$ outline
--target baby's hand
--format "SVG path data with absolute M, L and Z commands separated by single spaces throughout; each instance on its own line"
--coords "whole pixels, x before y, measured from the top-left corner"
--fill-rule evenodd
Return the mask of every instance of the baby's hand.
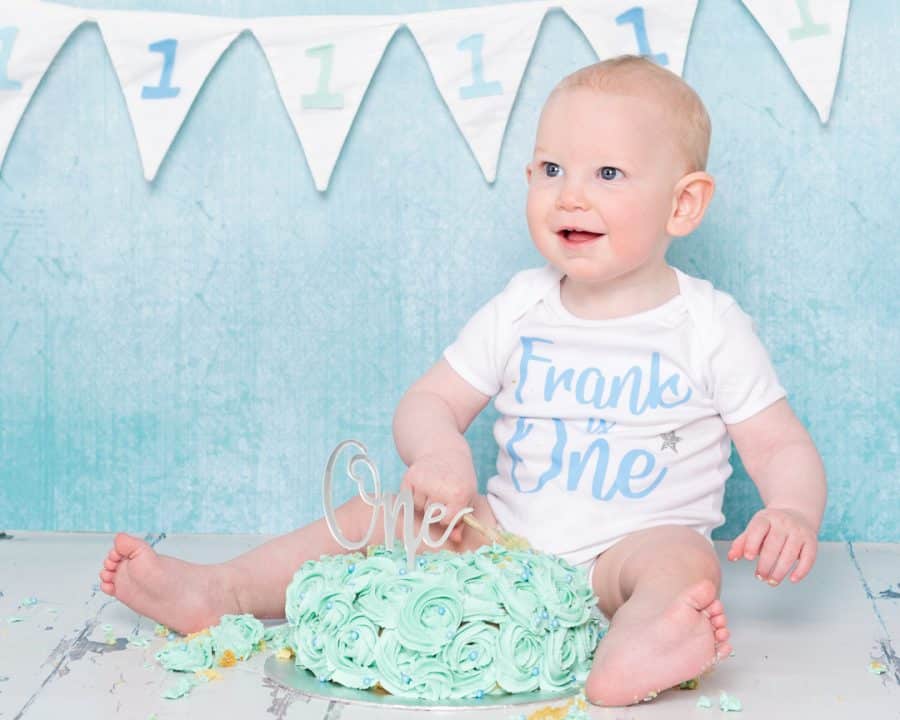
M 423 511 L 429 502 L 438 502 L 447 506 L 447 512 L 439 524 L 446 527 L 460 510 L 471 505 L 471 501 L 477 493 L 477 480 L 470 456 L 463 452 L 451 450 L 446 450 L 424 455 L 411 464 L 402 478 L 401 487 L 411 487 L 416 510 Z M 462 540 L 463 524 L 460 520 L 448 538 L 456 543 Z
M 779 584 L 796 560 L 798 565 L 790 577 L 792 582 L 797 582 L 807 575 L 813 564 L 817 548 L 817 533 L 806 518 L 796 510 L 769 507 L 756 513 L 745 529 L 733 542 L 727 556 L 730 561 L 735 561 L 743 557 L 750 560 L 759 555 L 755 577 L 773 586 Z

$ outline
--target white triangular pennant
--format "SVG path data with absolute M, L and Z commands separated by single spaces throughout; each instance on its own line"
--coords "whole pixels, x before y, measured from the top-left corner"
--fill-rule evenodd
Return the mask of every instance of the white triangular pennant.
M 251 20 L 250 26 L 266 54 L 285 106 L 298 135 L 317 189 L 322 192 L 327 188 L 333 169 L 370 81 L 388 43 L 401 22 L 392 16 L 309 16 L 300 18 L 284 17 Z
M 3 163 L 8 146 L 25 109 L 49 66 L 68 37 L 87 17 L 86 11 L 55 5 L 20 0 L 0 4 L 0 168 Z
M 632 54 L 646 56 L 680 76 L 683 70 L 689 38 L 698 0 L 644 0 L 637 6 L 633 0 L 606 0 L 602 2 L 585 2 L 581 0 L 573 0 L 562 4 L 563 9 L 580 28 L 601 60 L 623 54 Z
M 822 123 L 828 122 L 841 62 L 850 0 L 794 0 L 790 2 L 772 2 L 768 0 L 743 0 L 744 4 L 775 45 L 798 84 L 816 109 Z
M 111 59 L 123 91 L 135 133 L 146 180 L 153 180 L 159 167 L 207 76 L 222 54 L 242 29 L 243 21 L 211 17 L 151 12 L 104 11 L 95 13 Z
M 511 110 L 548 3 L 524 3 L 482 8 L 472 8 L 407 15 L 406 22 L 426 58 L 437 86 L 488 182 L 494 181 L 503 138 Z

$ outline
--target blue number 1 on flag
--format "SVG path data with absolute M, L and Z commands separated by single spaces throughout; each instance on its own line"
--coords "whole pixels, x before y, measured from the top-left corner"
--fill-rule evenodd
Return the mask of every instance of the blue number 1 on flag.
M 469 50 L 472 54 L 472 73 L 473 79 L 472 84 L 460 88 L 460 96 L 463 100 L 503 94 L 502 86 L 499 81 L 485 82 L 484 76 L 483 55 L 484 34 L 480 33 L 466 37 L 457 44 L 458 49 L 464 51 Z
M 637 42 L 639 54 L 648 58 L 659 65 L 664 66 L 668 65 L 668 58 L 666 53 L 659 53 L 655 54 L 651 51 L 648 39 L 644 16 L 644 8 L 639 6 L 631 9 L 623 13 L 616 18 L 616 24 L 621 25 L 629 23 L 633 24 Z
M 18 28 L 13 26 L 0 28 L 0 90 L 20 90 L 22 86 L 21 82 L 9 79 L 7 73 L 8 63 Z
M 159 86 L 143 86 L 141 95 L 142 99 L 166 99 L 176 97 L 180 91 L 180 87 L 171 87 L 171 80 L 177 46 L 177 40 L 169 38 L 149 45 L 148 49 L 152 52 L 158 52 L 165 56 Z

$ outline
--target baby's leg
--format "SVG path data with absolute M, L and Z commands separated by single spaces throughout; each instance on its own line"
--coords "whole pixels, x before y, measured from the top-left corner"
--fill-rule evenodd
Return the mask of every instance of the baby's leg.
M 125 533 L 118 534 L 100 572 L 101 589 L 137 612 L 180 632 L 193 632 L 217 623 L 223 614 L 249 613 L 261 618 L 278 618 L 284 615 L 285 591 L 297 569 L 308 559 L 317 559 L 322 555 L 348 552 L 333 538 L 323 517 L 306 526 L 274 539 L 228 562 L 212 565 L 201 565 L 157 554 L 148 543 Z M 373 510 L 357 496 L 335 510 L 342 533 L 349 539 L 361 539 L 368 529 Z M 461 543 L 447 543 L 445 548 L 457 551 L 472 550 L 485 543 L 469 526 L 465 526 Z M 483 496 L 478 496 L 473 504 L 475 516 L 485 524 L 494 525 L 493 515 Z M 383 513 L 379 512 L 370 545 L 384 542 Z M 421 513 L 417 513 L 415 525 L 417 533 L 421 523 Z M 434 526 L 430 533 L 435 540 L 441 535 Z
M 599 643 L 585 689 L 587 698 L 593 703 L 603 705 L 629 705 L 696 676 L 730 653 L 729 634 L 721 602 L 717 598 L 721 577 L 718 559 L 710 543 L 693 529 L 669 525 L 639 531 L 621 540 L 599 556 L 594 567 L 593 584 L 600 608 L 611 620 L 609 631 Z

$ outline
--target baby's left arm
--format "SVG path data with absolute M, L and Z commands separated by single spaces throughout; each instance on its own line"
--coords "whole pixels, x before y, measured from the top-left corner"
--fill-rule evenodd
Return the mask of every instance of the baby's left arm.
M 733 562 L 742 557 L 751 560 L 758 556 L 756 577 L 774 586 L 781 582 L 796 561 L 797 565 L 789 579 L 796 583 L 809 572 L 815 559 L 818 533 L 825 507 L 826 487 L 824 468 L 820 457 L 808 433 L 793 412 L 786 399 L 781 399 L 747 420 L 726 427 L 746 469 L 759 491 L 765 508 L 755 514 L 744 531 L 733 541 L 727 557 Z

